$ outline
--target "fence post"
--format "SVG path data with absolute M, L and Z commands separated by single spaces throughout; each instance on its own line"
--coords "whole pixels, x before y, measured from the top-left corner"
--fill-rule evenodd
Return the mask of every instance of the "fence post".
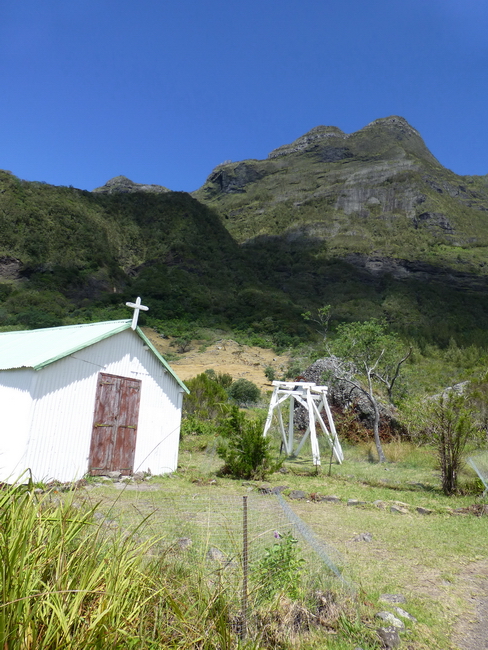
M 242 598 L 242 611 L 241 632 L 240 637 L 242 641 L 246 638 L 247 630 L 248 584 L 248 497 L 243 495 L 243 575 Z

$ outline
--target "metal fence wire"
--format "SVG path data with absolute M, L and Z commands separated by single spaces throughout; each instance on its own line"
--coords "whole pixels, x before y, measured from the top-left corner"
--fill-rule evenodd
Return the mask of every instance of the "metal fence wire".
M 293 544 L 294 563 L 301 568 L 297 572 L 303 590 L 309 593 L 337 589 L 353 592 L 355 587 L 344 574 L 344 564 L 339 552 L 315 534 L 279 494 L 257 495 L 216 495 L 209 492 L 186 496 L 149 493 L 132 501 L 129 508 L 127 502 L 111 504 L 109 510 L 103 509 L 108 522 L 126 528 L 137 520 L 144 521 L 143 533 L 159 540 L 153 552 L 171 555 L 176 561 L 197 567 L 208 576 L 225 576 L 225 581 L 244 597 L 260 590 L 259 579 L 263 580 L 263 570 L 268 572 L 266 580 L 275 579 L 269 572 L 276 572 L 276 580 L 280 580 L 280 573 L 290 568 L 267 560 L 281 543 Z M 243 599 L 243 608 L 247 605 Z

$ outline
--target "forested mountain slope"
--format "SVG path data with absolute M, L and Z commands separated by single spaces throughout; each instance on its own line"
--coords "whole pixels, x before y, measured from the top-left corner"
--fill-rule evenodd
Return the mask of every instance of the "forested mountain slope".
M 354 134 L 346 134 L 335 127 L 317 127 L 291 144 L 273 150 L 267 160 L 220 164 L 193 196 L 157 185 L 138 184 L 119 176 L 92 192 L 20 180 L 8 172 L 0 172 L 0 327 L 34 327 L 128 315 L 123 302 L 140 294 L 149 305 L 148 322 L 178 320 L 185 323 L 238 328 L 286 346 L 312 333 L 300 313 L 330 303 L 333 308 L 333 322 L 381 317 L 406 334 L 445 345 L 452 336 L 460 343 L 488 344 L 488 177 L 461 177 L 444 168 L 428 150 L 419 134 L 401 117 L 379 119 Z
M 479 177 L 459 176 L 442 166 L 428 150 L 419 133 L 401 117 L 392 116 L 374 121 L 356 133 L 346 134 L 336 127 L 319 126 L 290 144 L 271 151 L 267 160 L 249 160 L 219 165 L 194 196 L 217 210 L 228 231 L 249 250 L 260 256 L 268 266 L 268 277 L 292 294 L 304 293 L 317 303 L 332 302 L 337 316 L 345 319 L 372 316 L 384 316 L 400 327 L 413 333 L 434 328 L 441 338 L 486 328 L 488 277 L 488 176 Z
M 290 302 L 288 298 L 268 291 L 244 253 L 219 221 L 217 215 L 188 194 L 171 192 L 157 186 L 137 186 L 121 176 L 94 192 L 23 181 L 7 172 L 0 172 L 0 320 L 2 325 L 36 327 L 83 319 L 128 316 L 123 302 L 139 293 L 151 307 L 150 319 L 203 319 L 210 324 L 247 321 L 255 317 L 248 310 L 241 315 L 240 308 L 249 292 L 259 291 L 271 313 L 289 316 Z M 295 308 L 290 320 L 298 316 Z

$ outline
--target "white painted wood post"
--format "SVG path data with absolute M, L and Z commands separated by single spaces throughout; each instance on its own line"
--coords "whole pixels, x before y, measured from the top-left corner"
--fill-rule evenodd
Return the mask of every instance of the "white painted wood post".
M 294 398 L 292 394 L 290 394 L 289 399 L 289 412 L 288 435 L 288 454 L 292 454 L 294 445 L 294 406 L 295 402 Z

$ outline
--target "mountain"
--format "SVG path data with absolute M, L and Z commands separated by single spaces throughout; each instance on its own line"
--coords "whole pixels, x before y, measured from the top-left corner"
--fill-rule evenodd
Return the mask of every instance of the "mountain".
M 146 321 L 163 329 L 172 321 L 174 331 L 188 331 L 197 324 L 233 328 L 286 346 L 314 334 L 300 314 L 330 303 L 334 323 L 375 317 L 388 320 L 395 329 L 424 342 L 446 345 L 453 336 L 461 344 L 488 345 L 488 177 L 459 176 L 442 166 L 429 151 L 418 132 L 402 118 L 394 116 L 374 121 L 356 133 L 346 134 L 336 127 L 321 126 L 271 152 L 266 160 L 249 160 L 219 165 L 196 193 L 173 192 L 164 186 L 139 184 L 119 175 L 92 192 L 20 180 L 8 172 L 0 172 L 0 327 L 35 327 L 97 319 L 119 318 L 127 314 L 123 303 L 139 294 L 151 308 Z
M 203 187 L 194 193 L 195 197 L 218 210 L 227 229 L 240 242 L 247 242 L 261 236 L 311 237 L 326 242 L 330 253 L 342 255 L 349 253 L 380 254 L 401 258 L 405 254 L 425 257 L 423 245 L 443 244 L 454 249 L 488 246 L 488 177 L 461 177 L 444 168 L 428 150 L 419 133 L 402 118 L 395 116 L 374 121 L 356 133 L 346 134 L 336 127 L 319 126 L 293 142 L 273 150 L 265 161 L 250 160 L 220 165 L 211 173 Z
M 442 166 L 430 152 L 418 132 L 401 117 L 393 116 L 375 121 L 355 133 L 346 134 L 336 127 L 319 126 L 293 142 L 273 150 L 266 160 L 249 160 L 218 165 L 194 196 L 218 212 L 223 224 L 242 246 L 260 256 L 268 266 L 268 275 L 280 276 L 279 284 L 293 295 L 304 291 L 317 305 L 331 302 L 338 318 L 351 319 L 359 315 L 383 317 L 411 333 L 432 329 L 433 323 L 442 338 L 486 328 L 488 284 L 488 177 L 459 176 Z
M 6 328 L 51 326 L 86 320 L 127 317 L 125 302 L 140 294 L 150 306 L 149 322 L 182 320 L 186 329 L 199 320 L 201 324 L 245 326 L 255 318 L 260 309 L 249 310 L 249 302 L 264 304 L 267 310 L 282 322 L 297 320 L 298 313 L 287 296 L 263 284 L 242 250 L 223 226 L 215 213 L 185 192 L 172 192 L 159 186 L 138 185 L 123 177 L 117 177 L 93 192 L 20 180 L 8 172 L 0 172 L 0 325 Z

